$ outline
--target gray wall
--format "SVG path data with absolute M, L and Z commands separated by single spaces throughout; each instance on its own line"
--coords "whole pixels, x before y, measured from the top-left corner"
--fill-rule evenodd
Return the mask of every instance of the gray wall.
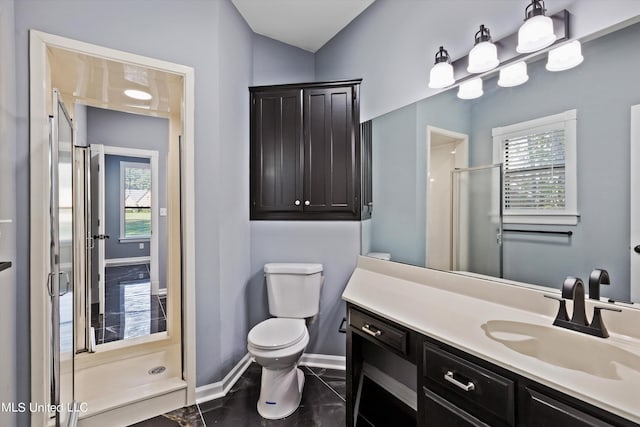
M 524 10 L 529 1 L 481 0 L 433 0 L 427 1 L 405 0 L 377 0 L 345 29 L 339 33 L 316 53 L 316 79 L 323 80 L 363 77 L 361 97 L 361 120 L 365 121 L 402 107 L 436 93 L 427 87 L 428 74 L 439 45 L 445 45 L 454 60 L 467 55 L 472 46 L 473 35 L 481 23 L 488 26 L 495 41 L 517 31 L 522 22 Z M 636 0 L 555 0 L 546 2 L 551 14 L 566 8 L 572 13 L 572 37 L 579 38 L 640 14 L 640 3 Z
M 469 116 L 470 110 L 469 105 L 458 101 L 453 90 L 397 110 L 377 118 L 373 122 L 372 160 L 374 212 L 372 216 L 370 229 L 371 251 L 378 252 L 390 252 L 392 260 L 417 265 L 424 266 L 425 256 L 426 208 L 426 169 L 428 158 L 426 147 L 426 130 L 428 125 L 462 133 L 469 134 L 470 128 Z
M 227 315 L 233 305 L 222 300 L 240 296 L 249 274 L 248 167 L 248 87 L 252 81 L 252 32 L 228 0 L 208 2 L 197 0 L 154 0 L 152 14 L 147 0 L 119 0 L 107 2 L 99 0 L 21 0 L 15 2 L 18 133 L 16 158 L 17 174 L 16 207 L 21 214 L 17 223 L 18 241 L 18 282 L 22 284 L 19 288 L 16 306 L 18 314 L 18 400 L 29 401 L 29 358 L 28 237 L 29 233 L 28 210 L 29 179 L 28 172 L 28 29 L 35 29 L 108 47 L 195 67 L 195 183 L 197 198 L 195 217 L 196 241 L 196 260 L 197 384 L 201 385 L 220 380 L 245 351 L 246 327 L 242 323 L 235 329 L 227 326 L 236 319 Z M 145 16 L 144 25 L 140 25 L 140 16 Z M 222 334 L 222 315 L 226 329 Z
M 26 356 L 11 350 L 16 348 L 18 336 L 24 334 L 21 340 L 23 351 L 28 339 L 28 323 L 19 327 L 16 321 L 17 312 L 24 311 L 28 312 L 28 305 L 19 305 L 17 298 L 17 283 L 21 283 L 24 289 L 26 282 L 16 282 L 16 222 L 9 224 L 0 224 L 0 261 L 11 261 L 14 265 L 11 269 L 0 272 L 0 291 L 3 295 L 0 299 L 0 344 L 4 347 L 0 361 L 0 402 L 17 402 L 19 396 L 24 396 L 29 384 L 29 370 L 23 364 L 18 372 L 18 361 Z M 16 105 L 15 68 L 6 65 L 14 63 L 14 5 L 12 0 L 0 0 L 0 64 L 3 64 L 0 73 L 0 219 L 16 219 L 18 213 L 15 205 L 16 189 L 15 175 L 16 169 Z M 14 413 L 0 411 L 0 425 L 11 426 L 16 424 L 18 418 Z M 27 216 L 27 211 L 23 209 L 19 211 L 21 216 Z
M 296 47 L 282 43 L 267 37 L 253 33 L 253 85 L 285 84 L 290 83 L 310 82 L 315 80 L 315 59 L 314 54 Z

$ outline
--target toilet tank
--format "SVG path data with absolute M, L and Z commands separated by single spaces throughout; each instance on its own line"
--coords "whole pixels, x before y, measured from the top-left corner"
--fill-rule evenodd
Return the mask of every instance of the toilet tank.
M 323 268 L 322 264 L 300 263 L 269 263 L 264 265 L 264 272 L 266 277 L 269 311 L 272 316 L 292 318 L 306 318 L 315 316 L 319 312 L 320 291 L 323 280 L 322 273 Z

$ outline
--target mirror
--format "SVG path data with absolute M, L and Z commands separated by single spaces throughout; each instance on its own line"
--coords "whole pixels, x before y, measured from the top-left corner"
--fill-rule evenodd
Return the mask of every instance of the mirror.
M 90 158 L 89 178 L 86 187 L 90 204 L 89 214 L 90 231 L 90 278 L 91 287 L 87 287 L 92 337 L 96 345 L 146 336 L 166 330 L 167 317 L 166 258 L 167 238 L 166 207 L 167 179 L 166 170 L 169 136 L 169 119 L 127 113 L 77 104 L 75 111 L 84 110 L 77 122 L 85 135 Z
M 594 267 L 609 270 L 612 284 L 601 288 L 601 295 L 620 301 L 630 301 L 630 108 L 640 102 L 637 71 L 640 67 L 640 57 L 633 53 L 640 42 L 640 24 L 635 24 L 583 43 L 584 62 L 576 68 L 561 72 L 550 72 L 545 69 L 546 55 L 541 55 L 528 64 L 529 81 L 520 86 L 509 88 L 497 87 L 497 75 L 484 79 L 484 95 L 472 101 L 458 99 L 454 88 L 376 118 L 372 122 L 372 163 L 374 208 L 371 219 L 362 223 L 362 253 L 389 253 L 393 261 L 434 268 L 500 277 L 506 280 L 544 286 L 559 290 L 565 277 L 571 275 L 587 279 Z M 497 163 L 492 134 L 493 129 L 576 110 L 577 223 L 551 224 L 497 221 L 502 203 L 490 206 L 502 196 L 500 175 L 478 177 L 471 169 Z M 469 171 L 461 174 L 451 173 L 456 168 L 465 168 Z M 501 246 L 497 257 L 494 251 L 496 242 Z M 437 254 L 438 248 L 443 248 L 444 254 Z

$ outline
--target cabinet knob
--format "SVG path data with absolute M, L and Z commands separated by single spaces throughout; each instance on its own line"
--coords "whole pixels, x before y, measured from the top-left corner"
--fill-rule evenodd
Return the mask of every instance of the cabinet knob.
M 308 200 L 306 200 L 304 204 L 306 205 L 304 206 L 309 206 L 310 205 L 310 201 Z
M 301 204 L 300 200 L 295 200 L 294 204 L 297 206 L 299 206 Z

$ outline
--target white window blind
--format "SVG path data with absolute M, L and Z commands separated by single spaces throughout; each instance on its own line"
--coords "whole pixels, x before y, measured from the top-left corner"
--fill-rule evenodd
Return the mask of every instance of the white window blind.
M 564 209 L 566 205 L 565 154 L 565 129 L 556 129 L 551 131 L 535 132 L 503 140 L 503 164 L 504 170 L 503 187 L 504 207 L 506 215 L 510 210 L 553 210 Z
M 578 221 L 577 202 L 576 144 L 577 114 L 576 110 L 569 110 L 564 112 L 492 129 L 494 148 L 494 161 L 503 165 L 502 191 L 503 223 L 576 225 Z

